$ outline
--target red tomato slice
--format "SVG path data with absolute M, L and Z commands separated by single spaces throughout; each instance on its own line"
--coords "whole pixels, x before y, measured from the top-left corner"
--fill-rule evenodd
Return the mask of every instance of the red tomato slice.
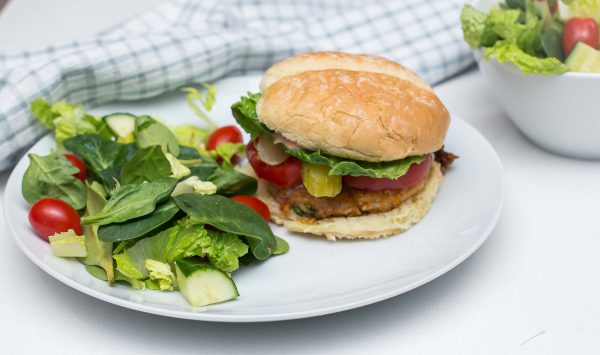
M 419 182 L 427 176 L 432 163 L 432 154 L 429 154 L 424 161 L 418 164 L 412 164 L 406 174 L 397 179 L 378 178 L 374 178 L 363 176 L 343 176 L 343 183 L 351 187 L 373 191 L 390 190 L 396 190 L 411 186 Z
M 598 50 L 600 43 L 600 36 L 598 26 L 595 20 L 591 18 L 571 18 L 566 23 L 564 27 L 562 36 L 563 52 L 566 56 L 569 54 L 577 42 L 582 42 Z
M 65 232 L 72 228 L 77 235 L 82 235 L 83 231 L 80 222 L 80 217 L 77 211 L 71 205 L 59 199 L 51 198 L 44 198 L 35 203 L 32 207 L 29 213 L 29 220 L 31 225 L 38 236 L 48 242 L 48 237 L 56 233 Z
M 270 211 L 268 207 L 265 203 L 260 200 L 256 198 L 251 196 L 238 195 L 230 198 L 233 200 L 243 204 L 251 208 L 259 214 L 264 218 L 266 222 L 270 222 L 270 215 L 271 217 Z
M 241 143 L 243 140 L 242 133 L 238 127 L 231 125 L 221 127 L 214 131 L 209 137 L 207 141 L 206 148 L 208 150 L 213 150 L 222 143 Z
M 298 185 L 302 183 L 301 170 L 301 161 L 294 157 L 290 157 L 280 164 L 274 165 L 269 165 L 261 160 L 253 143 L 251 142 L 247 145 L 246 154 L 251 165 L 258 177 L 259 177 L 275 184 L 280 187 L 284 188 Z
M 84 163 L 82 159 L 81 160 L 78 156 L 68 153 L 64 154 L 64 156 L 69 160 L 72 165 L 79 169 L 79 172 L 73 175 L 73 176 L 82 181 L 85 181 L 87 174 L 86 168 Z

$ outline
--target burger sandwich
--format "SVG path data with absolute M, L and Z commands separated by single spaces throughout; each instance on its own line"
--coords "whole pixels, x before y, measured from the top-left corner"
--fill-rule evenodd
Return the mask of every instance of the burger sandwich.
M 399 64 L 381 57 L 333 52 L 308 52 L 287 59 L 274 65 L 267 70 L 260 84 L 260 93 L 247 95 L 231 107 L 238 124 L 252 136 L 246 151 L 250 166 L 260 182 L 257 196 L 270 207 L 273 221 L 291 231 L 320 235 L 329 238 L 376 238 L 403 232 L 424 217 L 436 195 L 446 168 L 456 156 L 442 150 L 450 118 L 447 110 L 428 84 L 417 75 Z

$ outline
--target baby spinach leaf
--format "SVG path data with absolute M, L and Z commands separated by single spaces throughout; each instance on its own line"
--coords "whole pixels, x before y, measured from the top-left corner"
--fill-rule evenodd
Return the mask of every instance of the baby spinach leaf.
M 124 185 L 134 183 L 141 183 L 145 181 L 149 182 L 159 180 L 168 177 L 171 172 L 171 167 L 169 162 L 162 150 L 161 146 L 157 145 L 153 145 L 138 150 L 128 162 L 124 165 L 122 169 L 120 182 Z
M 82 209 L 86 204 L 86 192 L 85 185 L 72 175 L 79 172 L 79 169 L 75 167 L 63 156 L 56 153 L 41 157 L 35 154 L 29 154 L 30 164 L 23 177 L 22 184 L 22 193 L 26 201 L 32 204 L 43 198 L 57 198 L 66 202 L 76 209 Z
M 252 195 L 256 193 L 257 187 L 257 181 L 255 178 L 251 177 L 232 169 L 220 169 L 220 168 L 213 171 L 206 179 L 214 183 L 217 187 L 217 194 L 228 196 L 241 195 Z
M 146 235 L 154 231 L 168 222 L 181 210 L 171 199 L 165 203 L 159 206 L 151 213 L 145 216 L 136 218 L 120 223 L 113 223 L 100 226 L 98 230 L 98 238 L 103 241 L 108 242 L 115 242 L 135 239 Z
M 276 243 L 275 237 L 267 223 L 259 214 L 249 207 L 220 195 L 202 195 L 191 193 L 189 194 L 184 194 L 174 197 L 175 203 L 185 212 L 186 212 L 193 222 L 201 224 L 208 224 L 222 231 L 245 236 L 253 255 L 258 259 L 263 260 L 269 257 L 275 249 Z
M 180 153 L 178 157 L 176 157 L 180 160 L 190 160 L 202 158 L 199 152 L 195 148 L 187 146 L 181 145 L 180 146 Z
M 95 271 L 90 266 L 96 266 L 104 270 L 105 278 L 109 283 L 113 283 L 115 278 L 112 254 L 112 243 L 107 243 L 99 240 L 98 235 L 98 226 L 92 225 L 84 225 L 85 243 L 88 255 L 84 258 L 79 260 L 86 265 L 86 269 L 90 272 Z M 85 216 L 94 215 L 103 209 L 106 203 L 104 197 L 91 187 L 87 185 L 87 207 L 85 212 Z
M 83 159 L 91 173 L 100 180 L 110 189 L 114 188 L 116 179 L 120 177 L 122 167 L 131 157 L 135 152 L 136 148 L 134 144 L 120 144 L 94 134 L 87 134 L 73 137 L 65 140 L 63 143 L 66 149 Z
M 277 236 L 275 236 L 276 242 L 276 246 L 274 252 L 273 250 L 273 255 L 278 255 L 286 253 L 289 249 L 289 244 L 283 239 Z
M 202 180 L 207 180 L 211 173 L 216 170 L 219 166 L 217 162 L 213 159 L 209 157 L 200 155 L 196 158 L 187 160 L 181 159 L 181 162 L 185 165 L 190 169 L 192 175 L 196 176 Z
M 82 218 L 82 223 L 87 224 L 104 225 L 112 223 L 117 223 L 124 222 L 131 219 L 147 215 L 153 212 L 157 204 L 167 199 L 177 183 L 177 179 L 171 178 L 166 178 L 158 181 L 139 184 L 131 184 L 122 186 L 117 188 L 103 209 L 96 214 L 91 216 L 86 216 Z
M 161 145 L 164 151 L 172 154 L 176 157 L 179 156 L 180 151 L 180 147 L 176 137 L 168 127 L 149 116 L 136 116 L 135 129 L 136 141 L 139 148 L 143 148 L 155 145 Z

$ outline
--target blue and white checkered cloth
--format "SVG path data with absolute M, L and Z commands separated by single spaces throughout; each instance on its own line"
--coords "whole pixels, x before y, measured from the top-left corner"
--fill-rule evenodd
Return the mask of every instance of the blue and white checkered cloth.
M 0 171 L 12 166 L 25 150 L 44 134 L 44 128 L 30 117 L 29 102 L 41 96 L 51 101 L 64 100 L 95 106 L 117 100 L 133 100 L 150 97 L 195 82 L 210 82 L 225 76 L 266 69 L 271 64 L 295 53 L 312 50 L 338 50 L 382 55 L 399 62 L 416 71 L 431 83 L 436 83 L 462 70 L 472 62 L 472 58 L 462 39 L 459 16 L 463 1 L 453 0 L 415 0 L 393 1 L 349 0 L 179 0 L 166 3 L 121 25 L 101 33 L 91 39 L 19 53 L 0 53 Z

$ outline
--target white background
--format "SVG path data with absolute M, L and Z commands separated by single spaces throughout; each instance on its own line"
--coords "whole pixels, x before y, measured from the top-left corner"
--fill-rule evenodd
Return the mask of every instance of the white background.
M 0 354 L 84 354 L 127 353 L 131 354 L 200 353 L 373 353 L 600 353 L 600 163 L 567 159 L 549 154 L 533 146 L 518 132 L 494 100 L 478 72 L 473 70 L 435 88 L 453 115 L 461 116 L 483 133 L 499 153 L 506 171 L 508 191 L 504 212 L 494 233 L 478 252 L 451 272 L 428 284 L 408 293 L 377 304 L 346 312 L 311 319 L 261 324 L 216 324 L 172 319 L 136 312 L 99 301 L 67 287 L 39 269 L 20 252 L 7 233 L 4 218 L 0 222 Z M 160 0 L 103 0 L 87 1 L 65 0 L 11 0 L 0 16 L 0 50 L 33 48 L 89 35 L 112 25 L 156 4 Z M 0 176 L 1 198 L 8 174 L 3 172 Z

